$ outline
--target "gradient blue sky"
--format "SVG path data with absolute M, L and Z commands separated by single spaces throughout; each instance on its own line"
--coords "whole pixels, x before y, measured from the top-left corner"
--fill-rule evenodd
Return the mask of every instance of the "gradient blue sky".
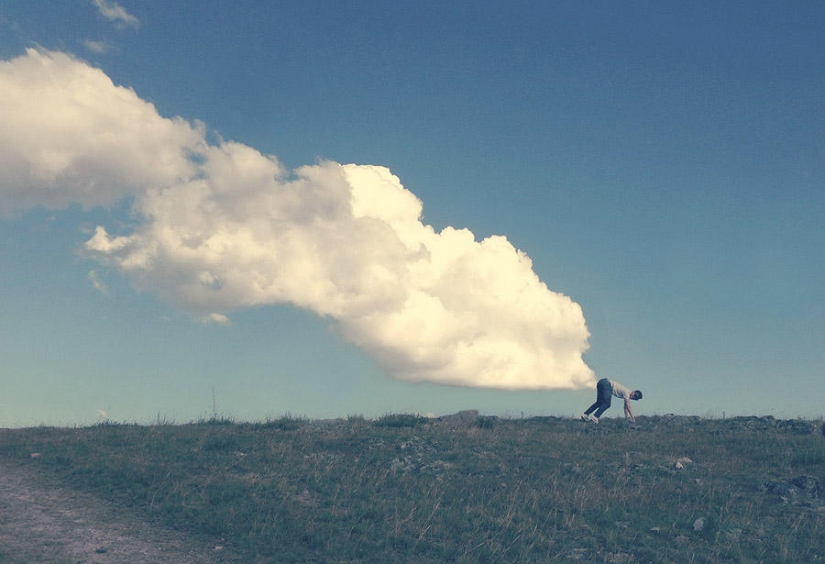
M 71 53 L 154 104 L 161 116 L 203 121 L 212 137 L 236 141 L 277 156 L 290 169 L 322 160 L 387 166 L 423 203 L 425 224 L 469 228 L 478 239 L 499 233 L 529 256 L 541 281 L 580 304 L 592 337 L 584 360 L 597 373 L 646 392 L 637 414 L 759 415 L 821 417 L 825 403 L 825 250 L 825 34 L 825 5 L 820 2 L 393 2 L 149 0 L 5 0 L 0 6 L 0 59 L 9 60 L 34 47 Z M 507 391 L 409 383 L 389 377 L 368 355 L 338 338 L 327 320 L 288 306 L 271 306 L 233 312 L 230 326 L 202 324 L 150 292 L 139 292 L 118 272 L 85 258 L 80 250 L 97 225 L 113 226 L 129 215 L 125 208 L 83 210 L 76 206 L 60 210 L 32 209 L 0 222 L 0 426 L 94 423 L 102 418 L 145 423 L 160 418 L 183 422 L 218 413 L 247 421 L 290 414 L 315 418 L 409 412 L 442 414 L 474 408 L 493 415 L 576 415 L 592 401 L 593 391 Z M 95 288 L 88 275 L 93 269 L 105 292 Z

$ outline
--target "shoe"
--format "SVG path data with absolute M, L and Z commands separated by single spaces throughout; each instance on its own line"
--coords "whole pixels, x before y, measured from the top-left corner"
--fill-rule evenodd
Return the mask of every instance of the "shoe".
M 590 415 L 583 413 L 582 413 L 580 417 L 584 422 L 590 421 Z
M 591 415 L 589 420 L 596 424 L 600 423 L 599 422 L 599 418 L 596 417 Z

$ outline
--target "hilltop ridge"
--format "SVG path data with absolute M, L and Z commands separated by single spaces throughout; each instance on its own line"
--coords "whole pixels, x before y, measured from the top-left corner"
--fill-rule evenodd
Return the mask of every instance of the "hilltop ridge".
M 695 562 L 815 562 L 825 551 L 821 533 L 825 524 L 825 504 L 821 491 L 825 478 L 825 440 L 822 420 L 783 420 L 770 417 L 711 419 L 679 415 L 639 417 L 636 424 L 606 417 L 598 425 L 556 416 L 504 419 L 467 412 L 430 419 L 411 414 L 390 414 L 372 421 L 361 417 L 323 421 L 288 417 L 257 423 L 243 423 L 220 419 L 180 425 L 105 424 L 73 429 L 37 428 L 0 431 L 0 462 L 14 463 L 125 508 L 145 521 L 192 536 L 251 562 L 680 562 L 688 557 Z

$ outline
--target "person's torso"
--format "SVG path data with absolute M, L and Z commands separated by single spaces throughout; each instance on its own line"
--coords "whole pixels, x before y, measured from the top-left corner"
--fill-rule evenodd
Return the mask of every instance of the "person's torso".
M 619 398 L 624 399 L 630 399 L 631 390 L 619 383 L 611 380 L 612 391 L 613 395 Z

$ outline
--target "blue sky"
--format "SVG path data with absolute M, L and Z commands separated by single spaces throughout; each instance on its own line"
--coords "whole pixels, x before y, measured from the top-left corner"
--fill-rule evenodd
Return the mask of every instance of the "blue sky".
M 127 103 L 148 112 L 131 121 L 115 111 L 104 124 L 119 140 L 102 148 L 90 142 L 91 119 L 73 125 L 80 157 L 98 159 L 78 185 L 58 178 L 48 191 L 31 182 L 0 180 L 0 426 L 198 419 L 214 412 L 248 421 L 289 414 L 318 417 L 414 412 L 442 414 L 470 408 L 497 415 L 575 415 L 592 402 L 594 378 L 609 377 L 646 394 L 635 410 L 641 414 L 822 416 L 825 355 L 825 255 L 821 248 L 825 210 L 825 8 L 819 2 L 390 2 L 214 2 L 6 0 L 0 7 L 0 54 L 9 78 L 0 88 L 17 88 L 17 67 L 44 56 L 79 76 L 86 71 L 134 91 Z M 521 313 L 503 314 L 479 296 L 516 252 L 490 255 L 479 242 L 499 234 L 530 259 L 532 271 L 549 290 L 535 294 L 543 307 L 564 294 L 579 306 L 590 338 L 567 341 L 562 354 L 581 358 L 593 373 L 547 367 L 549 389 L 501 389 L 475 386 L 463 372 L 435 369 L 444 340 L 407 335 L 417 348 L 411 352 L 361 323 L 370 315 L 303 297 L 313 279 L 301 277 L 289 298 L 252 298 L 241 282 L 260 269 L 237 270 L 238 239 L 228 239 L 225 260 L 207 271 L 174 254 L 139 271 L 129 269 L 167 225 L 190 228 L 192 184 L 164 199 L 146 188 L 159 182 L 166 146 L 204 149 L 180 168 L 230 161 L 229 147 L 242 147 L 257 168 L 278 167 L 285 183 L 301 177 L 300 166 L 320 176 L 318 197 L 301 193 L 301 212 L 322 213 L 343 175 L 379 169 L 338 167 L 335 163 L 386 167 L 398 178 L 393 192 L 408 205 L 410 192 L 424 205 L 421 225 L 433 227 L 433 256 L 451 228 L 471 230 L 478 245 L 461 243 L 476 259 L 471 270 L 452 279 L 449 298 L 428 287 L 427 297 L 455 303 L 478 324 L 472 334 L 530 342 L 529 373 L 562 350 L 535 344 L 534 330 L 555 320 Z M 11 115 L 47 115 L 51 105 L 0 108 L 1 162 L 15 171 L 34 167 L 15 147 L 39 147 L 49 135 L 17 135 Z M 361 240 L 348 215 L 345 223 L 312 240 L 324 256 L 361 264 Z M 233 217 L 235 235 L 260 219 L 258 206 Z M 193 295 L 181 280 L 195 274 L 213 293 Z M 374 263 L 364 257 L 363 270 L 340 268 L 330 278 L 373 272 Z M 578 336 L 582 326 L 574 311 L 561 325 Z M 195 220 L 228 226 L 225 210 Z M 360 196 L 389 213 L 377 191 Z M 515 275 L 501 274 L 502 283 L 521 285 Z M 188 179 L 214 178 L 200 169 Z M 369 253 L 390 252 L 372 242 Z M 256 240 L 255 252 L 271 242 Z

